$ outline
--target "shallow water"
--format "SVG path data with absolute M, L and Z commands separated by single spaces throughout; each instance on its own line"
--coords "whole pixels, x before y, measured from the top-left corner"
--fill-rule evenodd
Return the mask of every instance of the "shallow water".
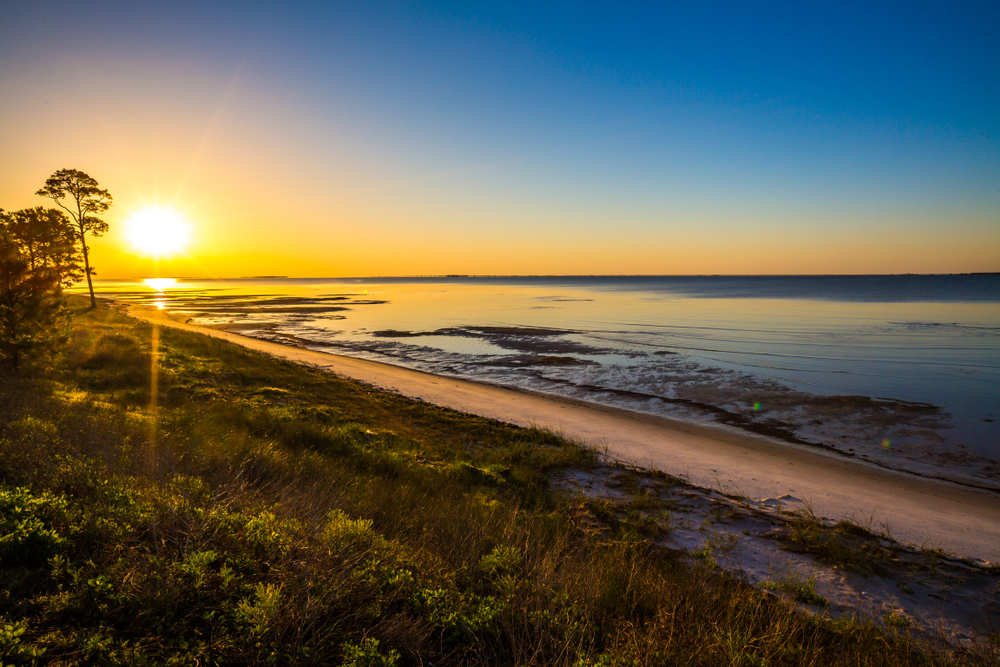
M 879 464 L 988 485 L 1000 485 L 1000 275 L 971 276 L 807 277 L 517 278 L 361 279 L 182 281 L 158 291 L 136 281 L 102 281 L 96 286 L 105 296 L 158 305 L 195 324 L 234 325 L 248 335 L 450 375 L 520 387 L 661 415 L 717 424 L 785 440 L 829 448 Z

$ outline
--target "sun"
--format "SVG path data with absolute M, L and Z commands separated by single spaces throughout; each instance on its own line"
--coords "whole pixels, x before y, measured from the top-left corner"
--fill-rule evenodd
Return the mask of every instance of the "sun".
M 135 213 L 126 223 L 126 231 L 129 242 L 138 251 L 157 258 L 169 256 L 182 250 L 189 240 L 189 227 L 180 215 L 168 208 L 156 207 L 147 207 Z

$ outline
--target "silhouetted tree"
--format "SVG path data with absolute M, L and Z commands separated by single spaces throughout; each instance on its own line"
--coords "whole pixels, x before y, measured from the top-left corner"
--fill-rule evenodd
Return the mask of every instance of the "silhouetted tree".
M 113 203 L 113 198 L 107 190 L 99 188 L 97 181 L 82 171 L 71 169 L 60 169 L 53 174 L 36 194 L 52 199 L 69 214 L 75 226 L 83 254 L 84 264 L 91 301 L 91 308 L 96 308 L 96 302 L 92 281 L 93 271 L 89 262 L 89 250 L 86 239 L 88 231 L 92 236 L 99 237 L 108 230 L 108 225 L 95 215 L 107 211 Z
M 58 325 L 65 310 L 62 294 L 62 286 L 67 279 L 65 271 L 68 264 L 58 264 L 52 257 L 65 257 L 61 248 L 53 254 L 48 254 L 43 244 L 32 242 L 36 258 L 31 259 L 28 247 L 21 239 L 26 230 L 18 228 L 17 215 L 0 212 L 0 360 L 8 367 L 17 368 L 25 354 L 39 350 L 59 339 Z
M 29 268 L 33 270 L 44 267 L 52 268 L 60 275 L 60 287 L 68 287 L 80 280 L 83 275 L 80 264 L 80 253 L 77 243 L 77 234 L 66 215 L 56 209 L 47 209 L 40 206 L 9 213 L 5 224 L 27 258 Z

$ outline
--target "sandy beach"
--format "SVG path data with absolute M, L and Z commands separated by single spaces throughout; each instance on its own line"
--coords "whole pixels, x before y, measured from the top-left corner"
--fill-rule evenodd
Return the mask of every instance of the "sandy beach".
M 299 363 L 307 364 L 390 391 L 445 407 L 514 424 L 548 429 L 627 461 L 684 478 L 694 484 L 744 496 L 753 501 L 773 506 L 777 498 L 787 510 L 810 506 L 816 515 L 835 520 L 850 519 L 887 528 L 896 540 L 913 545 L 938 548 L 959 557 L 993 563 L 1000 561 L 1000 494 L 947 482 L 893 471 L 819 450 L 704 426 L 476 382 L 433 375 L 386 364 L 308 350 L 242 336 L 235 332 L 190 325 L 170 319 L 163 311 L 147 306 L 129 306 L 131 316 L 166 326 L 205 334 Z

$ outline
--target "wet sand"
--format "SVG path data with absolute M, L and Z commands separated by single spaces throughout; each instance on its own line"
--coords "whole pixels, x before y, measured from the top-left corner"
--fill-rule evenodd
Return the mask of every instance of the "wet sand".
M 622 459 L 684 478 L 694 484 L 744 496 L 757 501 L 785 497 L 781 502 L 788 510 L 810 506 L 817 515 L 836 520 L 849 519 L 888 528 L 895 539 L 904 543 L 941 549 L 960 557 L 993 563 L 1000 561 L 1000 494 L 952 483 L 889 470 L 808 447 L 597 405 L 471 381 L 438 376 L 381 363 L 308 350 L 243 336 L 233 331 L 195 326 L 171 320 L 163 311 L 147 306 L 130 306 L 127 313 L 144 320 L 224 339 L 262 352 L 312 366 L 434 404 L 515 424 L 546 428 Z

